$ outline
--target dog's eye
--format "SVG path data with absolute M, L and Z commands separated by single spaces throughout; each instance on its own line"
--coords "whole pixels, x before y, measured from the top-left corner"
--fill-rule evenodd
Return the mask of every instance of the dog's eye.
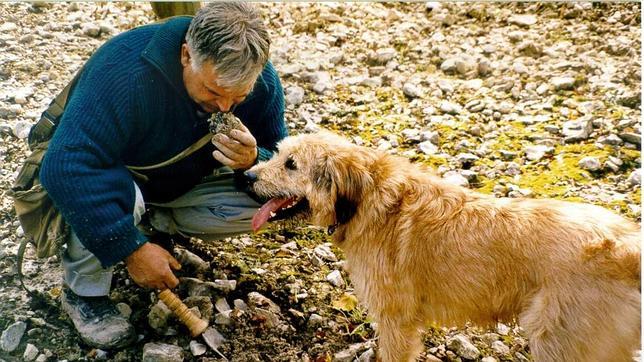
M 289 157 L 286 161 L 285 163 L 285 167 L 290 170 L 296 170 L 297 168 L 297 167 L 294 160 L 293 159 Z

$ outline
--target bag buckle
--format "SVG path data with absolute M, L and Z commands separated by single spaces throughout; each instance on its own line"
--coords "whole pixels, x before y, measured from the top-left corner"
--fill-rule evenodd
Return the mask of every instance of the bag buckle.
M 51 137 L 56 127 L 57 123 L 55 118 L 50 115 L 47 111 L 42 113 L 40 120 L 36 124 L 32 126 L 28 136 L 28 143 L 31 150 L 34 146 L 42 142 L 50 140 Z

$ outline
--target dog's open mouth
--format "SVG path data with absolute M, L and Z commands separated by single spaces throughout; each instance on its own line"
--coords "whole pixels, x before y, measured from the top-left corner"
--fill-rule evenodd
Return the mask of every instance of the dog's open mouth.
M 259 210 L 254 215 L 252 219 L 252 227 L 255 232 L 259 230 L 266 222 L 290 218 L 295 216 L 308 210 L 308 201 L 302 197 L 293 196 L 288 198 L 273 198 L 261 206 Z

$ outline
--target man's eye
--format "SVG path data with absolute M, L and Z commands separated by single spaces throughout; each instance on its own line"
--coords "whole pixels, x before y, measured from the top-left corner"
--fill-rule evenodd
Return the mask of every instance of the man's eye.
M 288 158 L 285 163 L 285 167 L 290 170 L 296 170 L 297 168 L 297 167 L 294 160 L 292 158 Z

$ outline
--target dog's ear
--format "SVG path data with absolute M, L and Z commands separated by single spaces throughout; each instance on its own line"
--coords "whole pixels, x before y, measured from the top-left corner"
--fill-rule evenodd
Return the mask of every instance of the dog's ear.
M 351 201 L 347 198 L 343 196 L 339 196 L 336 201 L 334 209 L 335 209 L 336 222 L 340 224 L 344 224 L 348 222 L 355 214 L 357 210 L 357 203 Z
M 324 159 L 324 161 L 318 164 L 314 165 L 312 172 L 313 179 L 317 188 L 324 190 L 322 191 L 331 192 L 332 190 L 332 182 L 333 182 L 329 165 L 328 161 Z
M 369 189 L 373 186 L 373 180 L 367 168 L 367 164 L 366 160 L 362 159 L 360 153 L 348 152 L 335 152 L 325 156 L 324 161 L 315 166 L 313 173 L 316 184 L 319 187 L 335 196 L 335 203 L 334 207 L 336 222 L 341 223 L 346 223 L 351 219 L 357 210 L 359 204 L 365 191 Z

